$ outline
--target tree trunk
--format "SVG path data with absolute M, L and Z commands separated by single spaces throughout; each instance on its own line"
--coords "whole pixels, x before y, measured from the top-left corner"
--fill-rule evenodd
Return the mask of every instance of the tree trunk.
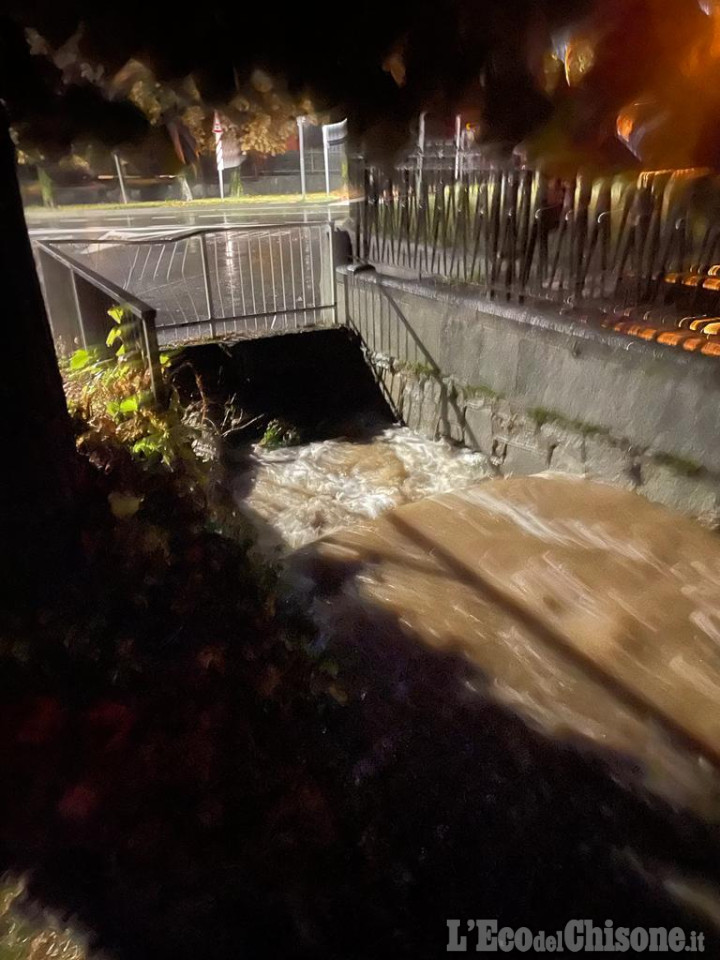
M 4 114 L 0 111 L 0 270 L 3 319 L 0 358 L 1 445 L 0 470 L 0 531 L 2 550 L 0 562 L 1 592 L 13 584 L 24 587 L 44 585 L 57 574 L 56 565 L 65 563 L 72 544 L 77 475 L 77 456 L 53 343 L 25 222 L 15 164 L 15 153 Z

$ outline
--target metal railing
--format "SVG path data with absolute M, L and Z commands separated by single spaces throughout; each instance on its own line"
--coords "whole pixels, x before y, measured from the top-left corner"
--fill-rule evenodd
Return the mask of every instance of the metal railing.
M 55 245 L 37 241 L 34 245 L 40 268 L 40 275 L 56 347 L 61 355 L 66 355 L 78 348 L 95 349 L 101 354 L 111 355 L 106 341 L 113 324 L 108 312 L 112 307 L 120 307 L 138 321 L 132 328 L 133 346 L 139 350 L 148 366 L 151 391 L 156 403 L 163 403 L 165 395 L 160 368 L 160 356 L 156 328 L 156 311 L 154 307 L 120 287 Z
M 160 396 L 158 369 L 159 348 L 209 340 L 247 338 L 294 331 L 310 327 L 333 325 L 336 321 L 336 292 L 332 224 L 323 222 L 235 228 L 201 228 L 163 236 L 146 236 L 124 239 L 36 241 L 35 247 L 53 332 L 60 352 L 69 352 L 79 346 L 103 348 L 111 322 L 107 310 L 115 304 L 127 308 L 139 321 L 153 379 L 153 391 Z
M 199 228 L 170 236 L 94 241 L 60 241 L 49 245 L 84 266 L 155 308 L 158 340 L 162 346 L 223 337 L 258 336 L 335 323 L 335 286 L 331 224 L 324 222 L 236 228 Z
M 659 317 L 667 314 L 669 322 L 685 313 L 716 316 L 720 308 L 720 179 L 702 170 L 661 171 L 593 179 L 583 175 L 560 180 L 530 169 L 503 169 L 490 165 L 464 170 L 457 179 L 450 165 L 420 168 L 413 161 L 388 176 L 372 168 L 365 170 L 365 201 L 360 210 L 357 239 L 360 259 L 416 277 L 435 277 L 478 285 L 492 296 L 529 297 L 572 303 L 584 303 L 619 310 L 638 305 L 654 306 Z

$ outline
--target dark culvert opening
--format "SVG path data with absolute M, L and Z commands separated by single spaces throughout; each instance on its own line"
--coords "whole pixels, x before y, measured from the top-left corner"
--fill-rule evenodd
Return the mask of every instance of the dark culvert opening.
M 204 344 L 187 348 L 175 359 L 173 380 L 183 405 L 204 403 L 208 417 L 217 425 L 223 423 L 229 405 L 240 419 L 240 426 L 225 437 L 231 446 L 258 441 L 271 421 L 280 421 L 295 430 L 302 442 L 345 436 L 364 435 L 387 426 L 395 419 L 364 356 L 359 338 L 346 328 L 339 328 L 300 333 L 232 343 Z

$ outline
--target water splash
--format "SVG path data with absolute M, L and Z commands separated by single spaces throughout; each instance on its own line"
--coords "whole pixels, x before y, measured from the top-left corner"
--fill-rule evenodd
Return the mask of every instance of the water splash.
M 358 440 L 336 439 L 270 451 L 257 446 L 236 473 L 233 482 L 239 508 L 254 520 L 259 531 L 259 548 L 264 551 L 277 547 L 293 549 L 327 534 L 338 528 L 350 526 L 361 520 L 373 519 L 393 508 L 435 494 L 464 488 L 492 474 L 486 456 L 439 441 L 430 441 L 403 427 L 392 427 Z

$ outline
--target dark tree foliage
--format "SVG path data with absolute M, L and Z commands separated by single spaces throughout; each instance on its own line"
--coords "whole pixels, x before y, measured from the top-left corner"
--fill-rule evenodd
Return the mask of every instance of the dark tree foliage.
M 206 103 L 217 106 L 230 99 L 257 66 L 286 79 L 292 92 L 308 91 L 320 107 L 348 114 L 355 134 L 377 149 L 395 149 L 408 135 L 408 123 L 421 109 L 450 112 L 462 107 L 483 116 L 487 138 L 519 141 L 541 126 L 559 106 L 569 131 L 581 137 L 596 126 L 613 127 L 619 109 L 636 99 L 657 100 L 659 111 L 678 98 L 698 110 L 683 79 L 683 61 L 692 45 L 705 36 L 711 44 L 713 21 L 695 0 L 555 0 L 371 0 L 359 5 L 336 5 L 326 0 L 309 10 L 296 3 L 242 4 L 214 0 L 190 17 L 161 3 L 132 0 L 121 5 L 83 0 L 60 4 L 42 0 L 8 0 L 4 9 L 16 24 L 37 30 L 55 50 L 73 38 L 76 56 L 111 76 L 133 56 L 146 63 L 160 80 L 175 80 L 192 74 Z M 565 85 L 550 95 L 540 83 L 542 53 L 572 34 L 590 37 L 596 54 L 593 69 L 570 92 Z M 12 113 L 37 116 L 44 138 L 52 140 L 53 126 L 37 104 L 53 85 L 47 61 L 38 56 L 26 59 L 2 85 Z M 68 110 L 69 124 L 57 134 L 65 140 L 76 122 L 115 140 L 135 134 L 131 114 L 99 110 L 67 90 L 50 114 Z M 711 81 L 706 83 L 705 113 L 716 113 Z M 388 65 L 392 57 L 402 65 L 401 76 Z
M 174 80 L 192 73 L 206 102 L 222 105 L 258 66 L 286 78 L 292 92 L 308 90 L 320 106 L 348 113 L 360 133 L 391 120 L 405 128 L 408 120 L 430 104 L 453 107 L 478 91 L 478 77 L 492 59 L 483 83 L 501 132 L 507 121 L 496 103 L 501 99 L 523 120 L 513 125 L 523 133 L 543 119 L 546 112 L 529 79 L 527 48 L 530 35 L 544 37 L 585 6 L 584 0 L 526 0 L 473 2 L 469 0 L 398 0 L 390 3 L 372 0 L 361 5 L 336 5 L 326 1 L 308 11 L 300 4 L 244 4 L 217 2 L 203 5 L 201 15 L 185 16 L 161 3 L 128 2 L 118 6 L 98 2 L 28 3 L 11 0 L 7 10 L 17 23 L 36 29 L 55 50 L 80 30 L 77 55 L 113 74 L 132 57 L 142 59 L 160 80 Z M 403 84 L 398 84 L 387 68 L 387 57 L 399 51 L 407 67 Z M 87 124 L 100 119 L 88 114 Z

